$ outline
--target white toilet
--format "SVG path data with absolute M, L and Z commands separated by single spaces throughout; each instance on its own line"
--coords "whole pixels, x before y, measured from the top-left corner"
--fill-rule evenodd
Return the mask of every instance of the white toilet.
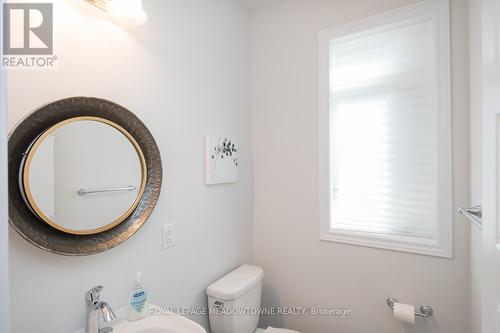
M 207 289 L 210 325 L 212 333 L 301 333 L 293 330 L 274 328 L 258 329 L 259 315 L 261 300 L 263 274 L 263 270 L 259 267 L 247 265 L 243 265 L 212 284 Z

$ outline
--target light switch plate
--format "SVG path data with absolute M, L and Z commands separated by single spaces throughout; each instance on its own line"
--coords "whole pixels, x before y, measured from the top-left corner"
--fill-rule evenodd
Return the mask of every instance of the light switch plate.
M 175 246 L 175 224 L 171 223 L 171 224 L 164 225 L 162 228 L 163 242 L 163 249 L 166 249 L 171 248 Z

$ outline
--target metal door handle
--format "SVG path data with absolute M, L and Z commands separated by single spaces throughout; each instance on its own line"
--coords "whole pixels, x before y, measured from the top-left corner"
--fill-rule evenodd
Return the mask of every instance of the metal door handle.
M 482 209 L 481 205 L 477 205 L 469 208 L 461 208 L 457 211 L 461 214 L 467 217 L 472 223 L 481 228 L 482 226 Z

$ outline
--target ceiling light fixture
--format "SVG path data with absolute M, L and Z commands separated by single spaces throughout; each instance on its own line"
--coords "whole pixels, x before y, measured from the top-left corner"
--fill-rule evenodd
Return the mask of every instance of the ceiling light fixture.
M 125 23 L 133 25 L 141 25 L 147 22 L 148 17 L 146 13 L 143 9 L 142 0 L 86 0 L 95 6 L 108 12 L 115 18 Z

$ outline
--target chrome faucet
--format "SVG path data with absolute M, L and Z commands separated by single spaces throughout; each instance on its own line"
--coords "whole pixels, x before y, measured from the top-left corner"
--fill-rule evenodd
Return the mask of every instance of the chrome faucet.
M 110 333 L 114 330 L 110 327 L 99 329 L 99 320 L 101 315 L 104 322 L 109 322 L 116 318 L 116 315 L 108 304 L 99 300 L 100 296 L 100 292 L 104 289 L 102 286 L 97 286 L 88 291 L 85 296 L 87 314 L 86 312 L 86 333 Z

